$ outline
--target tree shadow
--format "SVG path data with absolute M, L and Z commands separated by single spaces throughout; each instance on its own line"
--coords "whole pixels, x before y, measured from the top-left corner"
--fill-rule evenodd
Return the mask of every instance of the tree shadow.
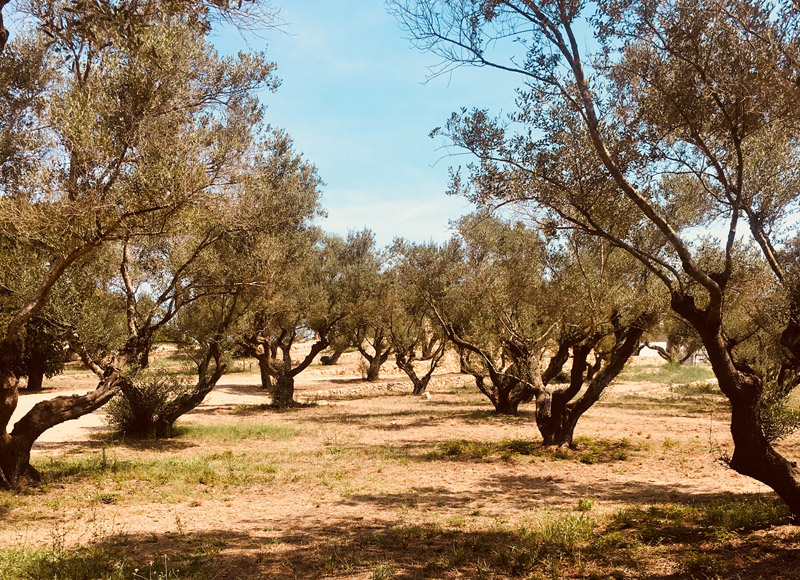
M 473 502 L 481 499 L 478 493 L 454 492 L 446 487 L 414 487 L 402 492 L 397 493 L 352 495 L 342 501 L 343 505 L 356 506 L 363 504 L 369 504 L 384 507 L 400 508 L 405 507 L 430 508 L 453 508 L 464 507 Z
M 525 423 L 535 428 L 533 412 L 523 411 L 515 415 L 502 415 L 495 412 L 491 407 L 484 409 L 467 408 L 462 411 L 457 411 L 450 408 L 437 408 L 438 404 L 426 403 L 425 408 L 409 409 L 399 411 L 339 412 L 334 411 L 323 416 L 315 416 L 307 418 L 311 422 L 326 424 L 336 423 L 352 425 L 371 426 L 394 430 L 410 430 L 422 426 L 436 426 L 445 422 L 459 420 L 468 425 L 478 424 L 483 425 L 487 424 L 514 425 Z M 392 424 L 391 420 L 416 416 L 414 421 Z M 460 407 L 472 407 L 468 404 L 461 404 Z M 441 406 L 451 407 L 455 405 L 446 404 Z
M 761 579 L 787 579 L 800 577 L 799 535 L 773 534 L 766 543 L 757 533 L 703 544 L 701 554 L 691 542 L 696 536 L 675 537 L 666 534 L 650 552 L 647 545 L 625 544 L 621 537 L 596 528 L 574 542 L 547 534 L 543 528 L 497 524 L 486 528 L 467 528 L 458 524 L 447 526 L 434 523 L 418 524 L 354 518 L 301 522 L 295 516 L 274 520 L 258 531 L 209 530 L 201 532 L 161 534 L 122 534 L 98 540 L 87 550 L 66 551 L 50 560 L 56 571 L 66 575 L 73 560 L 80 560 L 84 571 L 93 557 L 97 566 L 106 570 L 122 561 L 130 574 L 135 567 L 141 577 L 155 577 L 167 570 L 171 577 L 222 578 L 245 580 L 272 578 L 311 580 L 322 578 L 389 577 L 405 580 L 456 578 L 523 578 L 558 565 L 558 578 L 586 578 L 586 569 L 596 571 L 596 577 L 619 577 L 617 570 L 631 570 L 631 576 L 660 580 L 709 577 Z M 99 577 L 101 570 L 91 569 Z M 29 577 L 51 577 L 44 574 Z
M 229 395 L 265 396 L 269 396 L 267 392 L 261 385 L 241 383 L 233 383 L 233 384 L 216 385 L 213 392 Z
M 528 505 L 532 494 L 544 494 L 541 499 L 546 502 L 552 501 L 562 498 L 572 505 L 580 498 L 588 498 L 616 503 L 649 504 L 665 502 L 690 504 L 705 503 L 723 498 L 730 498 L 731 494 L 709 493 L 700 486 L 686 486 L 678 487 L 637 480 L 629 475 L 624 482 L 593 478 L 590 482 L 577 482 L 573 480 L 556 476 L 541 477 L 526 475 L 512 475 L 501 473 L 490 474 L 482 483 L 478 490 L 481 495 L 498 494 L 515 507 L 524 508 Z
M 153 439 L 129 437 L 118 433 L 108 433 L 104 434 L 95 435 L 91 441 L 93 448 L 102 448 L 116 446 L 134 450 L 145 451 L 177 451 L 197 447 L 201 444 L 195 440 L 187 440 L 183 439 L 179 436 L 168 438 Z
M 642 522 L 634 522 L 621 535 L 618 528 L 585 527 L 584 533 L 571 539 L 568 532 L 552 533 L 535 521 L 519 526 L 498 523 L 485 527 L 466 526 L 454 520 L 453 524 L 417 523 L 356 517 L 322 518 L 303 521 L 294 515 L 264 521 L 258 528 L 246 531 L 223 529 L 169 533 L 124 533 L 103 537 L 82 548 L 27 559 L 21 572 L 30 577 L 67 577 L 76 568 L 86 577 L 108 577 L 113 572 L 126 577 L 222 578 L 240 580 L 275 578 L 314 580 L 321 578 L 389 577 L 405 580 L 456 578 L 519 578 L 555 569 L 559 578 L 586 578 L 586 570 L 596 571 L 595 577 L 618 577 L 621 569 L 626 577 L 672 580 L 711 577 L 762 579 L 787 579 L 800 577 L 800 533 L 755 534 L 743 533 L 701 544 L 691 543 L 707 536 L 711 527 L 686 528 L 683 535 L 670 534 L 669 522 L 658 520 L 647 521 L 648 530 Z M 453 494 L 442 488 L 419 488 L 409 492 L 418 496 L 416 507 L 436 506 L 441 501 L 460 508 L 473 494 Z M 410 500 L 402 494 L 386 494 L 383 505 L 406 505 Z M 632 541 L 645 530 L 655 543 Z M 565 522 L 578 522 L 583 516 L 564 515 Z M 519 493 L 513 485 L 507 487 L 508 493 Z

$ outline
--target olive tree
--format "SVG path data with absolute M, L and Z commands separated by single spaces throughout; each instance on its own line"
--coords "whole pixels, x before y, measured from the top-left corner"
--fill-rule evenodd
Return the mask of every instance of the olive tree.
M 632 356 L 657 307 L 646 296 L 650 276 L 624 253 L 585 236 L 542 236 L 543 232 L 477 214 L 461 221 L 459 229 L 463 240 L 464 258 L 459 276 L 436 312 L 451 341 L 462 351 L 463 365 L 499 413 L 516 414 L 521 402 L 536 401 L 536 423 L 547 445 L 571 445 L 577 421 L 595 402 Z
M 522 132 L 480 110 L 453 115 L 448 131 L 456 143 L 475 153 L 480 161 L 470 174 L 475 198 L 489 203 L 514 201 L 544 209 L 582 230 L 610 241 L 642 262 L 671 294 L 671 308 L 698 332 L 720 387 L 732 407 L 731 430 L 734 448 L 729 464 L 734 470 L 769 485 L 787 503 L 796 521 L 800 518 L 800 469 L 773 448 L 764 423 L 763 401 L 768 390 L 791 391 L 798 383 L 800 344 L 797 270 L 787 251 L 798 234 L 791 218 L 798 201 L 798 43 L 800 18 L 795 6 L 787 2 L 763 3 L 747 0 L 714 1 L 701 4 L 680 0 L 641 0 L 628 3 L 519 0 L 422 0 L 394 3 L 397 12 L 420 47 L 437 52 L 448 65 L 469 64 L 488 66 L 520 75 L 519 110 L 512 120 L 523 126 Z M 769 275 L 761 279 L 764 287 L 777 283 L 786 297 L 782 328 L 773 341 L 780 346 L 777 373 L 771 378 L 739 357 L 726 329 L 728 304 L 737 261 L 736 246 L 741 238 L 756 245 Z M 698 227 L 713 231 L 718 260 L 701 261 L 696 242 Z M 523 51 L 521 58 L 508 58 L 515 47 Z M 579 39 L 584 30 L 592 36 L 590 43 Z M 501 41 L 516 38 L 514 46 Z
M 84 358 L 99 376 L 99 387 L 85 396 L 57 397 L 38 403 L 8 430 L 18 400 L 18 362 L 24 350 L 24 330 L 37 315 L 43 314 L 69 272 L 81 264 L 89 264 L 102 247 L 160 235 L 194 208 L 204 205 L 226 183 L 230 144 L 215 137 L 218 131 L 250 122 L 256 113 L 248 97 L 256 88 L 272 84 L 273 65 L 258 54 L 221 59 L 208 44 L 208 5 L 201 2 L 19 2 L 13 6 L 26 12 L 25 28 L 3 47 L 0 68 L 7 89 L 0 98 L 0 225 L 3 241 L 12 240 L 15 248 L 35 247 L 41 259 L 21 264 L 16 248 L 3 255 L 2 283 L 8 295 L 3 304 L 8 310 L 0 337 L 0 484 L 9 486 L 36 475 L 29 462 L 31 446 L 41 433 L 55 425 L 97 409 L 128 384 L 124 368 L 142 354 L 132 346 L 110 353 L 104 361 Z
M 438 250 L 430 244 L 416 244 L 398 238 L 390 249 L 390 266 L 386 272 L 390 285 L 385 305 L 388 339 L 394 352 L 396 365 L 409 377 L 413 386 L 412 393 L 419 396 L 425 392 L 433 374 L 445 356 L 448 343 L 446 334 L 436 318 L 433 310 L 418 284 L 427 272 L 428 260 Z M 424 372 L 420 377 L 420 367 Z
M 345 322 L 350 331 L 339 342 L 352 344 L 358 351 L 366 363 L 365 378 L 370 382 L 378 380 L 381 367 L 392 353 L 392 345 L 390 341 L 388 312 L 391 291 L 389 278 L 383 270 L 385 257 L 375 244 L 374 234 L 368 229 L 348 233 L 346 240 L 347 279 L 353 296 L 355 306 Z
M 261 291 L 259 298 L 243 322 L 240 343 L 245 352 L 257 359 L 261 371 L 262 385 L 271 395 L 273 407 L 282 408 L 294 405 L 294 381 L 332 341 L 351 331 L 351 317 L 359 306 L 363 296 L 363 288 L 360 283 L 362 271 L 363 243 L 358 235 L 351 234 L 345 239 L 332 235 L 324 235 L 312 229 L 297 233 L 290 242 L 284 245 L 281 253 L 271 255 L 277 262 L 278 274 L 274 285 Z M 312 340 L 310 348 L 297 359 L 292 355 L 297 343 L 304 340 Z

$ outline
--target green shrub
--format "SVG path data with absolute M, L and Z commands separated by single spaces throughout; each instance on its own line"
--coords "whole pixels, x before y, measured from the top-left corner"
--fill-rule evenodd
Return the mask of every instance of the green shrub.
M 106 407 L 108 423 L 118 432 L 132 436 L 154 436 L 156 425 L 170 405 L 179 397 L 188 393 L 193 385 L 193 380 L 189 377 L 181 376 L 162 370 L 147 370 L 139 373 L 133 381 L 134 386 L 140 398 L 139 404 L 135 405 L 122 393 L 113 398 Z

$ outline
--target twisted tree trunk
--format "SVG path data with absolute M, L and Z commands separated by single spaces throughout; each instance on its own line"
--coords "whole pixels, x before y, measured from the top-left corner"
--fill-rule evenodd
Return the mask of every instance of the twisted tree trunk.
M 121 386 L 125 381 L 120 372 L 114 371 L 103 378 L 95 390 L 85 395 L 61 396 L 38 403 L 16 423 L 10 434 L 6 430 L 10 416 L 2 424 L 3 430 L 0 436 L 0 487 L 15 487 L 27 480 L 37 481 L 39 477 L 38 473 L 30 464 L 30 455 L 32 447 L 38 437 L 45 431 L 56 425 L 72 419 L 76 419 L 101 407 L 119 392 Z M 3 378 L 4 393 L 9 393 L 11 384 L 15 379 Z
M 280 408 L 290 407 L 295 403 L 294 398 L 294 376 L 290 375 L 279 375 L 276 379 L 274 389 L 272 392 L 272 406 Z
M 33 352 L 29 357 L 28 363 L 26 371 L 28 376 L 26 390 L 32 392 L 38 391 L 42 390 L 43 381 L 45 374 L 46 360 L 44 355 L 39 352 Z
M 575 428 L 581 416 L 598 401 L 603 392 L 608 386 L 622 371 L 626 363 L 634 353 L 645 329 L 646 316 L 642 316 L 627 327 L 621 327 L 615 321 L 615 344 L 605 366 L 601 367 L 603 359 L 599 357 L 592 366 L 587 359 L 601 337 L 596 335 L 583 344 L 576 344 L 572 347 L 573 353 L 573 363 L 570 373 L 570 384 L 567 388 L 557 389 L 551 392 L 545 389 L 537 393 L 536 400 L 537 404 L 536 419 L 545 446 L 573 446 Z M 573 400 L 580 392 L 585 382 L 584 373 L 589 381 L 587 389 L 579 398 Z
M 320 359 L 321 364 L 328 366 L 329 365 L 336 365 L 339 359 L 346 349 L 346 347 L 340 347 L 333 350 L 332 354 L 323 356 Z
M 374 353 L 369 353 L 364 347 L 361 341 L 357 341 L 357 348 L 368 364 L 366 376 L 366 381 L 373 382 L 379 378 L 381 366 L 388 360 L 392 350 L 391 345 L 387 345 L 384 350 L 385 336 L 381 330 L 376 330 L 374 339 L 370 345 L 372 346 Z
M 329 341 L 323 337 L 311 346 L 310 351 L 297 366 L 293 366 L 290 353 L 293 340 L 280 345 L 283 355 L 283 360 L 281 364 L 271 364 L 267 366 L 268 373 L 274 382 L 274 386 L 272 390 L 272 401 L 271 406 L 277 408 L 283 408 L 295 406 L 294 395 L 294 379 L 313 362 L 314 358 L 329 345 Z
M 794 523 L 800 524 L 800 470 L 795 462 L 790 462 L 776 451 L 766 436 L 761 413 L 761 402 L 764 390 L 764 384 L 754 371 L 740 361 L 734 359 L 723 334 L 721 320 L 710 307 L 702 310 L 697 308 L 692 297 L 673 293 L 671 305 L 674 311 L 682 316 L 698 331 L 720 388 L 731 404 L 731 432 L 734 443 L 734 451 L 729 461 L 730 467 L 739 473 L 753 478 L 767 485 L 777 493 L 790 509 Z
M 395 357 L 397 366 L 407 375 L 412 382 L 414 395 L 420 395 L 425 392 L 434 372 L 445 353 L 446 341 L 440 341 L 439 347 L 434 350 L 431 341 L 425 343 L 427 348 L 423 352 L 423 358 L 418 360 L 431 360 L 428 369 L 422 377 L 418 375 L 414 367 L 415 355 L 413 347 L 406 352 L 399 348 L 396 351 Z

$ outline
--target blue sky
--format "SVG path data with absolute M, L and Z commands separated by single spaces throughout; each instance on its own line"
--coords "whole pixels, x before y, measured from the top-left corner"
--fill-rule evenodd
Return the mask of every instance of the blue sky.
M 261 99 L 267 106 L 267 122 L 284 128 L 293 136 L 297 149 L 316 165 L 324 182 L 322 203 L 329 217 L 320 222 L 325 230 L 341 233 L 369 226 L 382 246 L 399 236 L 419 241 L 447 239 L 449 221 L 472 210 L 464 199 L 447 196 L 448 167 L 468 163 L 466 157 L 448 157 L 441 141 L 427 137 L 432 129 L 445 123 L 452 112 L 462 107 L 487 107 L 496 112 L 508 112 L 513 108 L 517 78 L 488 69 L 461 68 L 450 75 L 426 81 L 430 67 L 438 62 L 434 55 L 421 53 L 413 48 L 381 0 L 275 0 L 285 24 L 280 31 L 270 30 L 242 38 L 234 31 L 214 38 L 220 50 L 266 48 L 268 57 L 277 63 L 282 85 L 276 94 L 265 93 Z

